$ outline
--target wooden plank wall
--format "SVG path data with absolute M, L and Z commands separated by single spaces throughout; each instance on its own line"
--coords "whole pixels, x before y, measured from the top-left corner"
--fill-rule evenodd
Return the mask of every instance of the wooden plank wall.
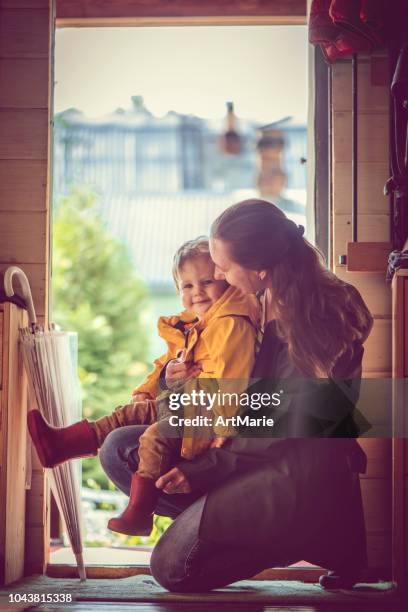
M 363 366 L 365 378 L 390 378 L 392 369 L 391 310 L 391 288 L 385 281 L 385 273 L 347 272 L 345 266 L 338 264 L 339 255 L 347 253 L 346 243 L 352 240 L 351 219 L 351 136 L 352 130 L 351 61 L 340 61 L 333 66 L 332 81 L 332 126 L 333 132 L 332 155 L 332 212 L 333 226 L 332 245 L 333 269 L 339 277 L 355 285 L 361 293 L 374 317 L 374 328 L 366 344 Z M 388 199 L 383 195 L 383 187 L 388 177 L 389 136 L 388 132 L 389 110 L 388 59 L 384 54 L 369 58 L 359 58 L 358 75 L 358 197 L 359 209 L 358 224 L 360 241 L 389 242 L 390 216 Z M 360 441 L 368 455 L 368 471 L 361 479 L 368 540 L 369 566 L 386 572 L 391 578 L 391 495 L 392 491 L 391 468 L 391 440 L 368 439 Z
M 19 328 L 27 325 L 27 313 L 12 303 L 0 304 L 0 361 L 0 585 L 9 584 L 19 579 L 24 575 L 26 482 L 26 446 L 27 430 L 26 425 L 27 387 L 21 350 L 18 340 Z
M 408 597 L 408 436 L 408 417 L 406 409 L 408 402 L 408 269 L 400 269 L 395 274 L 392 282 L 393 320 L 393 374 L 395 379 L 399 380 L 394 391 L 394 404 L 393 408 L 396 436 L 393 446 L 393 493 L 394 497 L 393 512 L 393 525 L 394 529 L 393 548 L 393 577 L 402 594 Z
M 53 79 L 50 72 L 52 36 L 52 0 L 0 0 L 0 271 L 12 264 L 20 266 L 26 273 L 30 281 L 37 313 L 42 321 L 46 318 L 48 305 L 49 217 L 48 199 L 49 185 L 51 83 Z M 26 557 L 28 572 L 43 572 L 48 539 L 43 529 L 46 524 L 45 483 L 42 467 L 33 464 L 32 489 L 27 496 L 27 539 L 30 543 Z

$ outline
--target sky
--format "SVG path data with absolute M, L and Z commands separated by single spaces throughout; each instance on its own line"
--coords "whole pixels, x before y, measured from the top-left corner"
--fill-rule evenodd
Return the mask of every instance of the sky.
M 307 110 L 307 63 L 308 47 L 306 26 L 231 26 L 199 27 L 76 28 L 58 29 L 56 35 L 56 48 L 54 110 L 59 112 L 71 107 L 80 108 L 88 117 L 99 117 L 109 113 L 119 107 L 130 108 L 132 95 L 142 95 L 146 106 L 155 116 L 164 116 L 169 110 L 215 119 L 225 116 L 226 101 L 233 101 L 237 117 L 268 123 L 289 115 L 301 122 L 306 122 Z

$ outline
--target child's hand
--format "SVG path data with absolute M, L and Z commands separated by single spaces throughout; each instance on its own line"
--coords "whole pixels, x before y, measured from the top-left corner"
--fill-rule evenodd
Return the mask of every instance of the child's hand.
M 136 403 L 142 401 L 144 401 L 151 398 L 150 394 L 146 393 L 142 393 L 134 392 L 132 395 L 131 399 L 132 403 Z
M 168 364 L 166 368 L 166 386 L 170 388 L 188 379 L 197 377 L 201 373 L 201 368 L 192 362 L 190 361 L 186 362 L 184 361 L 186 353 L 185 348 L 177 359 L 172 359 Z

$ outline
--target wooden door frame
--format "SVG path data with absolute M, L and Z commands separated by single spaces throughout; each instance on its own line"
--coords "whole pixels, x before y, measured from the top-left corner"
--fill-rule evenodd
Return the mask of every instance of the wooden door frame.
M 142 0 L 123 0 L 119 2 L 112 0 L 101 0 L 97 3 L 90 0 L 56 0 L 55 28 L 82 27 L 125 27 L 196 26 L 291 25 L 305 25 L 307 21 L 307 0 L 277 0 L 273 2 L 266 0 L 249 1 L 245 0 L 203 0 L 199 2 L 192 0 L 181 0 L 168 3 L 161 0 L 152 0 L 148 3 Z M 312 567 L 296 567 L 292 568 L 272 568 L 264 571 L 256 577 L 262 579 L 301 580 L 307 582 L 316 582 L 323 571 Z M 124 567 L 99 565 L 87 567 L 88 576 L 94 578 L 115 578 L 149 572 L 148 566 L 136 566 Z M 50 564 L 47 568 L 47 574 L 56 577 L 73 577 L 77 574 L 74 566 Z
M 408 353 L 406 342 L 408 335 L 408 269 L 401 269 L 396 271 L 392 283 L 392 308 L 393 330 L 392 338 L 393 362 L 393 378 L 396 382 L 393 394 L 393 427 L 394 435 L 392 449 L 392 499 L 393 503 L 392 512 L 392 567 L 393 581 L 404 598 L 408 602 L 408 560 L 407 556 L 408 532 L 407 518 L 408 506 L 408 440 L 405 436 L 407 431 L 407 418 L 405 413 L 407 385 L 397 383 L 406 379 L 408 370 Z
M 170 3 L 163 0 L 120 0 L 100 0 L 96 3 L 92 0 L 56 0 L 56 27 L 82 27 L 181 26 L 244 25 L 304 25 L 307 21 L 307 0 L 175 0 Z

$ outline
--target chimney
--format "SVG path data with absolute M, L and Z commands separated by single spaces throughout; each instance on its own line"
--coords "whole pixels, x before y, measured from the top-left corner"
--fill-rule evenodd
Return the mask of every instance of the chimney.
M 219 138 L 219 147 L 222 152 L 229 155 L 238 155 L 241 151 L 241 139 L 237 130 L 236 122 L 236 117 L 234 113 L 234 109 L 233 102 L 227 102 L 226 130 Z

